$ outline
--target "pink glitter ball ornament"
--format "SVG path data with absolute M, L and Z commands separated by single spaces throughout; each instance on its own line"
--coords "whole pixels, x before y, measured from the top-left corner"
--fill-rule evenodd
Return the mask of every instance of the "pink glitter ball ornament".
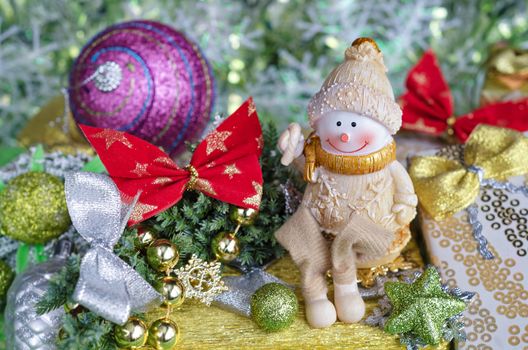
M 70 74 L 69 102 L 75 119 L 78 123 L 124 131 L 142 138 L 161 147 L 173 156 L 185 149 L 184 142 L 199 137 L 209 120 L 215 97 L 212 70 L 198 46 L 189 40 L 181 33 L 166 25 L 157 22 L 140 20 L 121 23 L 109 27 L 93 37 L 83 49 L 75 61 Z

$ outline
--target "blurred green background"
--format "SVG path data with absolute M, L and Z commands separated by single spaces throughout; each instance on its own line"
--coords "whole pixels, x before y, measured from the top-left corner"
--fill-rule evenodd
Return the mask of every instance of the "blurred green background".
M 157 20 L 171 25 L 199 43 L 212 64 L 217 82 L 218 97 L 215 112 L 228 113 L 249 95 L 254 96 L 261 117 L 276 119 L 282 126 L 290 121 L 305 121 L 305 110 L 308 99 L 316 92 L 329 71 L 342 59 L 344 50 L 357 36 L 371 36 L 377 40 L 384 54 L 396 94 L 401 93 L 406 72 L 426 48 L 432 47 L 436 51 L 447 79 L 453 90 L 457 112 L 464 112 L 478 104 L 478 95 L 490 46 L 497 41 L 505 41 L 519 47 L 528 47 L 527 1 L 511 0 L 374 0 L 370 1 L 330 0 L 323 1 L 293 0 L 200 1 L 144 0 L 121 1 L 115 0 L 0 0 L 0 145 L 14 145 L 17 133 L 26 122 L 50 97 L 58 95 L 67 82 L 67 75 L 73 60 L 90 37 L 107 26 L 120 21 L 140 18 Z

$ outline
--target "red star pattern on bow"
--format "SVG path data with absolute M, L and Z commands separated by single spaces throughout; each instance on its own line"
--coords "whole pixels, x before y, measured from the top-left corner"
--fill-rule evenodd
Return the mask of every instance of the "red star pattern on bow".
M 432 50 L 428 50 L 414 67 L 410 71 L 406 80 L 407 92 L 402 95 L 400 99 L 403 113 L 403 118 L 402 128 L 438 136 L 444 135 L 445 133 L 452 134 L 461 142 L 465 142 L 475 127 L 480 124 L 485 124 L 514 129 L 520 131 L 528 131 L 528 99 L 513 102 L 508 101 L 489 104 L 464 115 L 455 117 L 453 113 L 454 108 L 452 95 L 438 64 L 436 57 Z
M 81 129 L 98 154 L 110 175 L 125 197 L 133 197 L 140 191 L 138 202 L 128 224 L 133 225 L 169 208 L 181 199 L 185 190 L 190 189 L 200 191 L 209 196 L 240 207 L 259 209 L 262 193 L 263 178 L 259 161 L 263 146 L 257 141 L 262 139 L 261 127 L 253 101 L 250 97 L 239 109 L 226 119 L 197 146 L 188 166 L 182 169 L 165 153 L 157 147 L 144 140 L 123 132 L 80 125 Z

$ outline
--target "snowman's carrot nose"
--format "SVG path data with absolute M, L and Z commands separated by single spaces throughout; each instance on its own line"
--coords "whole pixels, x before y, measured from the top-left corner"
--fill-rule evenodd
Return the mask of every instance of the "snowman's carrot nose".
M 340 140 L 343 142 L 348 142 L 350 138 L 350 136 L 346 133 L 342 133 L 340 136 Z

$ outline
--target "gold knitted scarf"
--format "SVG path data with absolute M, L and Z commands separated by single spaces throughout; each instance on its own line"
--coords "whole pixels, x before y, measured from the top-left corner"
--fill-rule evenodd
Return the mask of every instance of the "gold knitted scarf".
M 347 175 L 356 175 L 372 173 L 381 170 L 396 159 L 396 146 L 394 141 L 380 150 L 367 155 L 355 156 L 334 155 L 323 150 L 318 136 L 312 135 L 306 140 L 304 148 L 304 155 L 306 160 L 304 172 L 304 177 L 305 181 L 310 182 L 313 174 L 317 167 L 321 166 L 335 173 Z

